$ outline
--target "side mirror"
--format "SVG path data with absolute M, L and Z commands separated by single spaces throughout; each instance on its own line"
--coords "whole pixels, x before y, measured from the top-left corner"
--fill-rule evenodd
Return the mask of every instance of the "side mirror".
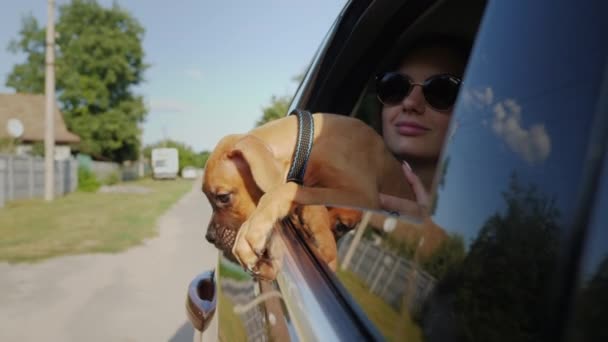
M 195 277 L 189 284 L 186 305 L 186 309 L 188 317 L 191 323 L 198 331 L 202 332 L 207 328 L 213 317 L 216 310 L 217 302 L 216 286 L 214 277 L 215 271 L 207 271 Z

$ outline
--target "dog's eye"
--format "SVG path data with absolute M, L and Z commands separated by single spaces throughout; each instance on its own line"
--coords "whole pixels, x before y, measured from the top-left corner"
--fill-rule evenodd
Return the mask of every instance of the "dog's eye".
M 229 203 L 231 198 L 231 194 L 229 193 L 224 193 L 222 194 L 218 194 L 216 195 L 216 199 L 219 203 L 224 204 L 225 204 Z

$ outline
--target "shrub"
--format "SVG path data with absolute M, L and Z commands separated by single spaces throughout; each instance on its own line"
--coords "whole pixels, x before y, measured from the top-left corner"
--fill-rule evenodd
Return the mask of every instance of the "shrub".
M 78 190 L 86 192 L 94 192 L 98 190 L 101 185 L 93 172 L 86 168 L 82 166 L 78 168 Z
M 120 182 L 120 177 L 118 173 L 119 172 L 113 172 L 107 176 L 104 183 L 107 185 L 114 185 Z

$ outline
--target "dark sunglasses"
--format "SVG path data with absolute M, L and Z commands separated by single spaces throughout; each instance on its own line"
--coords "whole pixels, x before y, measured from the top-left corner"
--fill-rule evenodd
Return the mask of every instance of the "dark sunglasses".
M 397 72 L 388 72 L 376 75 L 376 85 L 377 97 L 382 104 L 390 106 L 399 104 L 405 98 L 409 95 L 413 88 L 417 85 L 421 86 L 423 94 L 427 103 L 436 110 L 443 111 L 449 110 L 455 103 L 461 82 L 461 79 L 450 74 L 440 74 L 432 76 L 427 79 L 422 83 L 414 83 L 411 78 Z

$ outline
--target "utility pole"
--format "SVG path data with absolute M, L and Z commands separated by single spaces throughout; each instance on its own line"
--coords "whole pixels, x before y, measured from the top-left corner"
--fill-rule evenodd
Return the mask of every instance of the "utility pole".
M 46 105 L 45 108 L 45 136 L 44 140 L 45 152 L 45 201 L 52 201 L 54 198 L 54 147 L 55 143 L 54 130 L 55 89 L 54 58 L 55 40 L 54 19 L 54 12 L 55 0 L 48 0 L 46 43 L 46 57 L 45 88 Z
M 139 129 L 139 144 L 140 142 L 139 151 L 138 174 L 139 179 L 144 177 L 144 156 L 143 149 L 144 151 L 143 140 L 143 123 L 138 123 Z

